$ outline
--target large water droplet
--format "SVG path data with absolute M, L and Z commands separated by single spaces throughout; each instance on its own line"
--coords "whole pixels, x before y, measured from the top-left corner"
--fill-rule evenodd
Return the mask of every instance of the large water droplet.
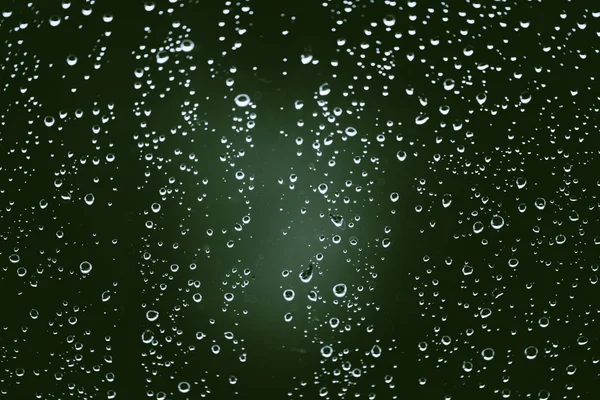
M 80 271 L 84 274 L 88 274 L 90 273 L 92 269 L 92 265 L 91 263 L 87 261 L 84 261 L 80 263 Z
M 235 102 L 238 107 L 247 107 L 250 103 L 250 97 L 246 94 L 238 94 L 234 99 Z
M 148 310 L 146 313 L 146 317 L 148 321 L 153 322 L 157 320 L 159 316 L 159 312 L 155 310 Z
M 345 284 L 341 283 L 337 284 L 333 287 L 333 292 L 336 297 L 340 298 L 345 296 L 347 292 L 347 287 Z

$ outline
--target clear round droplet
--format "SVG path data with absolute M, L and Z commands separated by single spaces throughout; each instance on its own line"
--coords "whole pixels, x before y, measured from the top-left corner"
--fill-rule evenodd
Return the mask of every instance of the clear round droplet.
M 77 64 L 78 60 L 78 59 L 75 55 L 71 54 L 67 57 L 66 61 L 69 66 L 73 66 Z
M 159 312 L 155 310 L 148 310 L 146 313 L 146 317 L 148 321 L 153 322 L 157 320 L 159 316 Z
M 84 196 L 84 202 L 88 205 L 92 205 L 94 203 L 95 199 L 94 195 L 91 193 L 89 193 Z
M 84 274 L 88 274 L 90 273 L 92 269 L 92 265 L 91 263 L 87 261 L 84 261 L 80 263 L 80 271 Z
M 238 94 L 234 99 L 235 102 L 238 107 L 247 107 L 250 103 L 250 97 L 246 94 Z
M 154 338 L 154 332 L 148 329 L 143 332 L 141 337 L 143 342 L 146 344 L 148 344 L 152 342 Z
M 167 62 L 169 58 L 169 53 L 163 50 L 164 51 L 160 51 L 157 53 L 156 60 L 158 64 L 163 64 Z
M 493 359 L 495 355 L 495 351 L 491 348 L 485 348 L 481 353 L 482 356 L 484 360 L 489 361 Z
M 188 39 L 184 39 L 181 43 L 181 50 L 184 52 L 190 52 L 194 49 L 195 45 L 194 42 Z
M 492 217 L 491 224 L 492 228 L 497 229 L 497 230 L 502 228 L 504 225 L 504 221 L 503 217 L 499 216 L 500 215 L 496 215 Z
M 333 287 L 333 292 L 336 297 L 340 298 L 345 296 L 347 292 L 347 287 L 345 284 L 341 283 L 337 284 Z
M 333 354 L 333 350 L 331 346 L 327 345 L 324 345 L 320 350 L 320 352 L 323 357 L 328 358 Z
M 348 137 L 352 137 L 356 136 L 357 132 L 357 130 L 353 127 L 348 127 L 345 129 L 345 133 Z
M 538 210 L 542 210 L 544 209 L 546 205 L 546 201 L 545 199 L 540 197 L 541 198 L 537 198 L 534 202 L 535 206 Z
M 286 301 L 291 301 L 293 300 L 295 296 L 295 292 L 291 289 L 287 289 L 283 292 L 283 296 Z
M 538 354 L 538 350 L 537 347 L 533 346 L 528 346 L 524 351 L 524 353 L 527 359 L 535 359 Z
M 191 386 L 188 382 L 184 381 L 178 384 L 178 388 L 179 392 L 183 393 L 187 393 L 190 391 L 191 387 Z
M 44 123 L 46 127 L 52 127 L 54 125 L 55 121 L 54 117 L 50 116 L 46 116 L 44 119 Z

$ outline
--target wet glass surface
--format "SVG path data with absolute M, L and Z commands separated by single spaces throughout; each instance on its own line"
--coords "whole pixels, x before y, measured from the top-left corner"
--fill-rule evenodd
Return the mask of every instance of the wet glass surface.
M 597 65 L 600 11 L 581 2 L 286 1 L 64 1 L 0 2 L 0 297 L 0 397 L 8 399 L 258 399 L 397 399 L 594 398 L 600 372 L 598 344 L 599 164 Z

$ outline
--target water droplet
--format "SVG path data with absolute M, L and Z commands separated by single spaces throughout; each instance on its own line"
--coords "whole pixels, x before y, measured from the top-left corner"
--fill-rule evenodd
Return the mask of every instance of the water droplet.
M 445 79 L 443 83 L 444 89 L 448 91 L 452 90 L 455 86 L 455 82 L 453 79 L 447 78 L 449 79 Z
M 301 272 L 299 276 L 301 280 L 303 283 L 307 283 L 312 279 L 313 275 L 313 264 L 311 263 L 308 268 L 304 271 Z
M 181 43 L 181 50 L 184 52 L 190 52 L 194 49 L 195 45 L 194 42 L 189 39 L 184 39 Z
M 527 359 L 535 359 L 538 353 L 538 351 L 537 347 L 533 346 L 528 346 L 524 351 L 524 353 Z
M 333 350 L 331 346 L 327 345 L 324 345 L 320 350 L 320 352 L 323 357 L 328 358 L 333 354 Z
M 92 269 L 92 265 L 91 263 L 87 261 L 84 261 L 80 263 L 80 271 L 84 274 L 88 274 L 90 273 Z
M 526 104 L 530 102 L 532 98 L 532 94 L 526 91 L 521 93 L 520 98 L 522 104 Z
M 465 372 L 471 372 L 473 368 L 473 364 L 469 361 L 466 361 L 465 363 L 464 361 L 462 367 Z
M 155 2 L 153 1 L 148 1 L 144 3 L 144 9 L 149 12 L 154 10 L 155 8 Z
M 517 187 L 518 189 L 522 189 L 526 186 L 527 182 L 527 180 L 526 179 L 522 177 L 518 177 L 516 180 Z
M 343 230 L 345 230 L 346 224 L 345 226 L 345 222 L 342 216 L 340 215 L 336 215 L 330 214 L 330 219 L 334 226 Z
M 78 59 L 75 55 L 71 54 L 69 56 L 68 54 L 66 61 L 69 66 L 73 66 L 77 64 L 78 60 Z
M 482 356 L 484 360 L 489 361 L 493 359 L 495 355 L 495 351 L 491 348 L 485 348 L 481 353 Z
M 313 59 L 313 55 L 309 54 L 302 54 L 301 57 L 301 63 L 305 65 L 310 63 Z
M 396 18 L 393 15 L 389 14 L 383 18 L 383 22 L 385 26 L 390 27 L 394 26 L 396 22 Z
M 169 58 L 169 53 L 163 50 L 157 53 L 156 58 L 158 64 L 163 64 L 167 62 Z
M 293 300 L 295 296 L 295 292 L 291 289 L 287 289 L 283 292 L 283 296 L 286 301 L 291 301 Z
M 423 114 L 416 117 L 415 122 L 418 125 L 422 125 L 426 123 L 429 119 L 429 117 L 425 114 Z
M 328 83 L 323 83 L 319 88 L 319 94 L 320 96 L 324 96 L 328 95 L 331 91 L 331 90 Z
M 482 105 L 486 102 L 487 98 L 486 94 L 484 93 L 479 93 L 476 97 L 476 101 L 480 104 L 478 105 Z
M 159 316 L 159 312 L 155 310 L 148 310 L 146 313 L 146 317 L 148 321 L 153 322 L 157 320 Z
M 496 215 L 492 217 L 491 224 L 492 228 L 497 229 L 497 230 L 502 228 L 504 225 L 504 221 L 503 217 L 499 216 L 500 215 Z
M 582 346 L 588 343 L 588 338 L 584 336 L 579 336 L 577 340 L 577 344 Z
M 451 205 L 452 201 L 452 195 L 450 194 L 444 194 L 442 198 L 442 204 L 444 208 L 448 208 Z
M 146 344 L 148 344 L 152 342 L 154 338 L 154 332 L 148 329 L 143 332 L 141 337 L 143 342 Z
M 92 205 L 94 202 L 95 198 L 93 194 L 91 193 L 89 193 L 84 196 L 84 202 L 88 205 Z
M 60 25 L 61 21 L 61 17 L 56 15 L 54 15 L 49 18 L 49 23 L 52 27 L 56 27 L 56 26 Z
M 353 127 L 347 127 L 345 130 L 345 134 L 350 137 L 354 137 L 357 133 L 357 130 Z
M 333 292 L 336 297 L 340 298 L 345 296 L 347 292 L 347 287 L 345 284 L 341 283 L 337 284 L 333 287 Z
M 178 390 L 182 393 L 187 393 L 190 391 L 191 387 L 191 386 L 188 382 L 184 381 L 183 381 L 178 384 Z
M 464 265 L 462 269 L 463 275 L 467 276 L 472 274 L 473 272 L 473 267 L 469 265 Z
M 46 127 L 52 127 L 54 125 L 55 121 L 54 117 L 50 116 L 46 116 L 44 119 L 44 123 Z
M 235 102 L 238 107 L 247 107 L 250 103 L 250 97 L 246 94 L 238 94 L 234 99 Z
M 537 198 L 534 202 L 535 206 L 540 210 L 542 210 L 544 209 L 546 205 L 546 201 L 545 199 L 540 197 L 541 198 Z

